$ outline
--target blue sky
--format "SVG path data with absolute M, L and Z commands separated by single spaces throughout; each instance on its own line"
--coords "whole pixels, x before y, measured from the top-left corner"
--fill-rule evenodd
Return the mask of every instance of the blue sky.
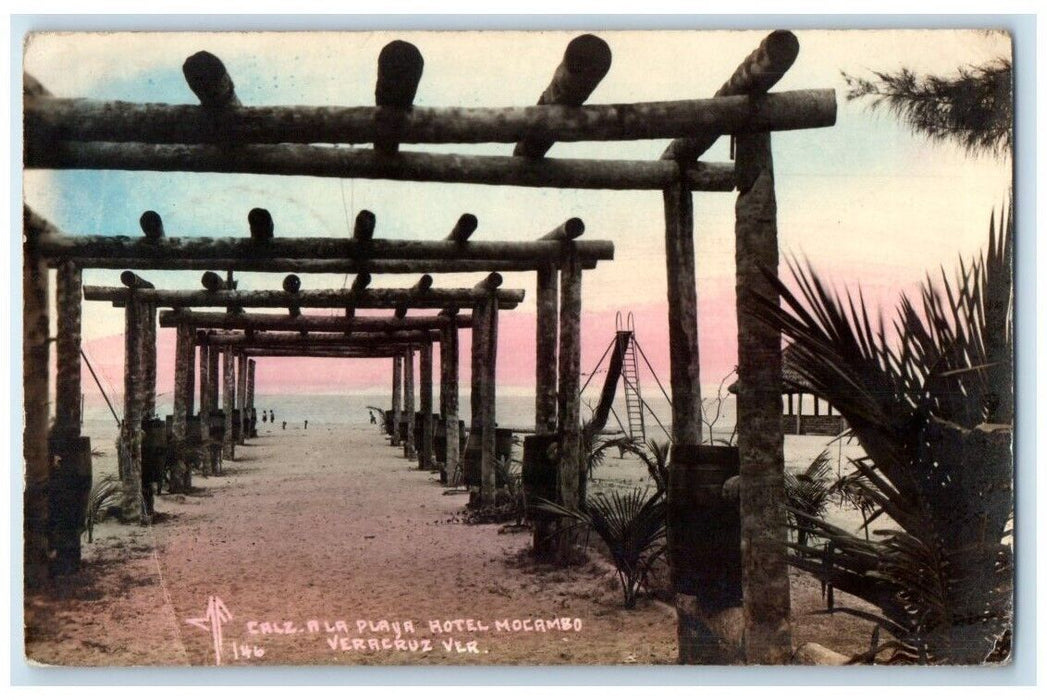
M 1010 182 L 1010 162 L 972 157 L 947 144 L 932 143 L 912 134 L 892 116 L 845 100 L 841 71 L 860 74 L 904 67 L 946 73 L 1011 52 L 1007 35 L 935 29 L 931 31 L 797 31 L 801 46 L 798 61 L 776 89 L 834 88 L 838 97 L 838 124 L 830 128 L 775 134 L 774 151 L 782 253 L 803 255 L 842 284 L 862 283 L 876 298 L 893 300 L 898 290 L 909 289 L 928 271 L 982 247 L 990 211 L 1005 199 Z M 584 303 L 588 311 L 657 307 L 665 303 L 662 202 L 659 192 L 598 192 L 246 175 L 64 171 L 28 173 L 25 182 L 28 203 L 69 233 L 138 234 L 138 216 L 149 208 L 162 213 L 168 235 L 247 235 L 246 213 L 254 206 L 269 208 L 280 236 L 345 236 L 360 208 L 376 212 L 380 238 L 441 239 L 463 211 L 477 214 L 480 224 L 475 240 L 530 240 L 573 215 L 587 222 L 586 238 L 614 240 L 617 259 L 586 276 Z M 381 33 L 301 34 L 44 34 L 27 42 L 25 68 L 58 96 L 177 103 L 195 102 L 180 73 L 183 59 L 203 48 L 223 58 L 244 104 L 372 105 L 376 59 L 381 46 L 398 37 L 418 44 L 426 63 L 416 105 L 504 106 L 533 104 L 548 81 L 568 41 L 580 32 Z M 589 101 L 595 103 L 682 99 L 710 96 L 767 32 L 601 32 L 615 55 L 608 75 Z M 733 285 L 733 194 L 695 193 L 695 211 L 699 293 L 729 293 Z M 665 141 L 557 145 L 549 156 L 657 159 Z M 98 337 L 120 333 L 123 315 L 96 303 L 85 307 L 85 336 Z M 199 273 L 149 272 L 159 287 L 197 287 Z M 279 275 L 242 274 L 241 288 L 274 288 Z M 508 154 L 511 146 L 428 147 L 428 150 Z M 86 284 L 115 284 L 120 271 L 88 271 Z M 533 291 L 533 274 L 506 274 L 508 285 Z M 342 286 L 343 274 L 308 279 L 313 288 Z M 478 274 L 440 277 L 439 285 L 473 284 Z M 375 281 L 380 286 L 411 284 L 414 278 L 389 275 Z M 726 161 L 727 143 L 722 139 L 704 159 Z

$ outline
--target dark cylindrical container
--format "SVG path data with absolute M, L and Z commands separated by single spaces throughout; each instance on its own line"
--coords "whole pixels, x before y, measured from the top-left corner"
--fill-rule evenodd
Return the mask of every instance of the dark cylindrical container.
M 481 468 L 482 454 L 481 431 L 477 430 L 470 430 L 462 453 L 463 465 L 463 476 L 465 485 L 469 487 L 479 487 L 481 484 Z
M 225 415 L 223 410 L 210 412 L 210 420 L 209 433 L 211 441 L 223 441 L 225 433 Z
M 187 416 L 186 435 L 188 445 L 198 445 L 202 443 L 201 422 L 199 415 Z
M 556 448 L 561 438 L 557 435 L 529 435 L 524 437 L 523 451 L 522 479 L 529 506 L 533 506 L 538 498 L 554 502 L 557 502 L 559 454 Z M 533 519 L 544 517 L 529 507 L 529 514 Z
M 697 596 L 707 611 L 739 606 L 742 602 L 739 505 L 736 499 L 725 500 L 723 496 L 724 481 L 739 474 L 739 454 L 737 446 L 675 446 L 672 451 L 667 504 L 667 540 L 674 590 L 680 593 Z
M 49 445 L 53 467 L 48 481 L 49 541 L 55 552 L 55 558 L 52 562 L 52 573 L 61 575 L 78 571 L 81 558 L 81 533 L 85 527 L 86 512 L 92 483 L 92 471 L 90 439 L 85 437 L 50 437 Z
M 167 444 L 166 425 L 159 419 L 154 418 L 142 420 L 143 438 L 141 451 L 142 459 L 142 479 L 144 483 L 156 483 L 162 480 L 166 456 Z
M 513 434 L 511 429 L 505 429 L 497 428 L 495 432 L 495 453 L 496 459 L 503 459 L 507 461 L 511 459 L 513 442 Z

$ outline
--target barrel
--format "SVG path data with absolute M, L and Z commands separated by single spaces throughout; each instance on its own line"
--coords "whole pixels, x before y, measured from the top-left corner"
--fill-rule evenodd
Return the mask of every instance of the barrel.
M 469 435 L 462 452 L 463 458 L 465 482 L 467 486 L 481 486 L 482 476 L 482 430 L 470 430 Z M 495 459 L 510 459 L 512 448 L 512 429 L 495 429 Z M 496 472 L 496 488 L 505 487 L 504 478 Z
M 462 452 L 463 466 L 463 474 L 464 484 L 468 487 L 480 487 L 481 483 L 481 468 L 482 454 L 481 431 L 470 429 L 468 435 L 465 447 Z
M 723 485 L 730 478 L 739 474 L 739 448 L 732 446 L 680 445 L 673 448 L 671 458 L 667 506 L 667 542 L 674 590 L 679 593 L 696 596 L 706 610 L 713 611 L 742 605 L 742 567 L 740 547 L 740 513 L 737 499 L 724 500 Z
M 164 473 L 164 468 L 166 461 L 167 437 L 165 423 L 156 417 L 142 420 L 143 438 L 141 451 L 142 459 L 142 480 L 146 483 L 155 483 L 161 481 Z
M 495 453 L 496 459 L 501 459 L 507 461 L 511 460 L 513 441 L 513 433 L 511 429 L 505 429 L 497 428 L 495 432 Z
M 212 441 L 223 441 L 225 433 L 225 415 L 222 409 L 217 411 L 211 411 L 209 421 L 209 436 Z
M 434 426 L 434 450 L 435 458 L 441 466 L 440 471 L 440 483 L 447 483 L 448 479 L 447 468 L 447 446 L 446 421 L 440 418 Z M 464 454 L 467 440 L 464 421 L 460 420 L 458 433 L 459 439 L 459 458 L 461 459 Z M 451 465 L 452 470 L 454 465 Z
M 524 437 L 523 452 L 522 480 L 529 507 L 529 517 L 536 520 L 547 518 L 542 513 L 533 510 L 533 505 L 540 499 L 557 502 L 559 455 L 557 446 L 561 437 L 555 435 L 529 435 Z
M 90 439 L 85 437 L 53 437 L 48 440 L 53 467 L 48 481 L 49 537 L 56 554 L 51 563 L 52 573 L 60 575 L 76 572 L 79 568 L 81 559 L 81 533 L 85 526 L 86 513 L 92 484 L 92 471 Z
M 187 416 L 186 433 L 187 444 L 191 446 L 199 445 L 202 443 L 201 422 L 199 415 Z

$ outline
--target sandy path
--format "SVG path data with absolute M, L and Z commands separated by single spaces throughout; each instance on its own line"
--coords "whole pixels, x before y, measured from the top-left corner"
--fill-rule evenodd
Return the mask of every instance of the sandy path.
M 455 518 L 466 502 L 465 494 L 447 495 L 431 474 L 419 471 L 371 427 L 315 426 L 311 429 L 270 432 L 240 448 L 224 476 L 194 480 L 200 495 L 160 497 L 157 508 L 168 515 L 147 531 L 114 525 L 88 556 L 98 590 L 95 600 L 62 601 L 58 611 L 44 604 L 35 616 L 30 603 L 30 656 L 44 662 L 92 664 L 215 664 L 213 633 L 186 620 L 203 617 L 211 596 L 221 599 L 232 618 L 222 623 L 222 664 L 557 664 L 672 663 L 675 657 L 675 620 L 670 608 L 645 600 L 636 611 L 623 610 L 614 572 L 599 562 L 564 571 L 537 569 L 523 557 L 530 533 L 499 534 L 499 525 L 464 525 Z M 571 621 L 568 630 L 531 631 L 552 620 Z M 430 621 L 445 621 L 444 631 L 434 632 Z

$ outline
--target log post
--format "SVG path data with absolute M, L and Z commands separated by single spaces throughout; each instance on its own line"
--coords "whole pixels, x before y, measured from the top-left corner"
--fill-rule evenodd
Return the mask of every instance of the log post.
M 235 444 L 233 438 L 233 414 L 236 398 L 236 390 L 234 360 L 235 349 L 226 347 L 222 351 L 222 408 L 224 412 L 225 430 L 223 441 L 223 459 L 235 460 Z
M 536 435 L 545 436 L 556 435 L 558 428 L 557 364 L 559 271 L 555 265 L 550 264 L 537 269 L 536 301 L 536 378 L 535 429 Z M 535 556 L 545 559 L 555 555 L 556 539 L 554 534 L 556 522 L 553 518 L 535 517 L 532 521 L 533 532 L 532 545 Z M 530 455 L 529 459 L 537 461 L 536 457 Z
M 441 375 L 441 385 L 440 394 L 441 412 L 445 427 L 446 455 L 444 468 L 447 486 L 452 487 L 458 486 L 460 471 L 459 396 L 459 337 L 456 313 L 451 313 L 446 327 L 442 329 L 440 345 Z
M 247 387 L 247 356 L 241 351 L 236 354 L 236 378 L 237 382 L 236 391 L 236 407 L 239 412 L 239 430 L 239 444 L 244 445 L 247 437 L 248 428 L 247 415 L 247 403 L 246 399 Z
M 49 533 L 52 556 L 52 573 L 58 574 L 78 571 L 81 560 L 81 534 L 83 527 L 83 510 L 80 504 L 85 503 L 91 481 L 89 441 L 80 439 L 82 414 L 81 391 L 81 310 L 82 283 L 81 270 L 75 262 L 66 261 L 59 264 L 56 271 L 56 309 L 57 317 L 55 418 L 49 445 L 49 462 L 52 466 L 49 481 Z
M 187 419 L 191 409 L 188 405 L 191 382 L 189 378 L 193 363 L 193 340 L 190 329 L 186 324 L 180 324 L 176 330 L 172 432 L 173 445 L 169 447 L 174 456 L 174 463 L 170 478 L 169 490 L 174 493 L 189 493 L 191 480 L 191 467 L 186 455 Z
M 156 339 L 157 329 L 156 322 L 157 308 L 155 303 L 143 303 L 140 320 L 142 324 L 141 344 L 142 380 L 141 387 L 142 419 L 154 418 L 156 413 L 156 386 L 157 368 Z
M 125 309 L 124 414 L 123 419 L 119 454 L 121 479 L 123 484 L 122 518 L 127 521 L 143 521 L 146 515 L 143 497 L 141 450 L 142 436 L 141 422 L 142 418 L 141 402 L 143 377 L 142 348 L 141 335 L 143 328 L 141 318 L 145 313 L 144 304 L 135 298 L 137 290 L 132 289 Z
M 200 406 L 199 410 L 201 461 L 200 467 L 202 476 L 206 477 L 211 475 L 213 471 L 211 456 L 212 449 L 210 437 L 210 425 L 212 406 L 211 398 L 215 388 L 212 382 L 210 372 L 212 349 L 206 342 L 206 333 L 201 330 L 197 336 L 203 340 L 199 344 L 199 382 Z
M 56 297 L 57 329 L 56 352 L 57 356 L 55 418 L 52 434 L 59 438 L 74 438 L 80 435 L 82 419 L 81 398 L 81 359 L 82 277 L 81 270 L 75 262 L 65 261 L 58 266 L 56 272 Z
M 50 544 L 48 540 L 49 518 L 49 483 L 51 472 L 47 435 L 49 414 L 49 319 L 48 268 L 46 262 L 38 253 L 35 246 L 35 234 L 27 211 L 23 252 L 23 381 L 25 422 L 23 444 L 25 487 L 23 496 L 24 520 L 24 584 L 27 591 L 41 590 L 46 584 L 49 574 Z
M 432 346 L 431 342 L 420 345 L 419 356 L 420 409 L 422 416 L 421 453 L 419 457 L 419 466 L 422 470 L 431 471 L 433 467 L 433 369 Z
M 391 396 L 393 421 L 392 432 L 390 443 L 393 446 L 399 446 L 401 442 L 400 435 L 400 425 L 402 418 L 401 410 L 402 400 L 402 382 L 403 358 L 401 355 L 393 356 L 392 398 Z
M 763 271 L 777 272 L 779 262 L 773 165 L 769 133 L 738 135 L 736 143 L 736 169 L 739 193 L 736 205 L 736 283 L 738 330 L 738 440 L 740 456 L 740 495 L 746 663 L 755 664 L 788 664 L 792 651 L 791 637 L 789 573 L 787 563 L 784 476 L 784 441 L 781 422 L 782 354 L 780 332 L 751 315 L 755 297 L 778 300 L 778 296 Z
M 481 501 L 483 505 L 495 506 L 496 502 L 497 477 L 496 423 L 496 372 L 498 317 L 498 305 L 494 302 L 492 293 L 492 300 L 485 305 L 486 324 L 484 363 L 482 367 L 485 374 L 483 385 L 482 418 L 483 422 L 482 443 L 482 474 Z
M 581 339 L 580 328 L 582 275 L 576 251 L 573 242 L 561 261 L 561 289 L 559 343 L 558 429 L 561 435 L 561 461 L 559 466 L 558 485 L 560 503 L 570 509 L 580 506 L 581 489 L 580 476 L 582 469 L 580 422 L 580 367 Z M 556 548 L 558 558 L 561 563 L 568 564 L 574 555 L 574 538 L 569 531 L 560 533 Z
M 405 459 L 415 459 L 416 453 L 414 441 L 415 409 L 414 395 L 415 391 L 414 384 L 414 350 L 409 346 L 404 355 L 404 410 L 406 422 L 406 433 L 403 447 Z
M 696 446 L 701 443 L 701 402 L 694 239 L 693 204 L 691 192 L 681 183 L 663 192 L 665 219 L 665 244 L 667 275 L 668 321 L 670 360 L 670 380 L 672 399 L 672 428 L 674 445 Z
M 185 379 L 185 415 L 187 419 L 195 414 L 196 392 L 196 344 L 194 340 L 192 329 L 189 329 L 187 340 L 187 359 Z
M 535 429 L 537 434 L 544 435 L 556 434 L 557 426 L 557 369 L 558 271 L 555 265 L 550 264 L 542 267 L 537 271 L 536 320 L 536 388 Z
M 255 383 L 256 361 L 249 358 L 247 368 L 246 402 L 247 408 L 249 414 L 248 423 L 250 430 L 249 438 L 257 437 L 257 425 L 255 417 L 256 413 L 255 404 Z

